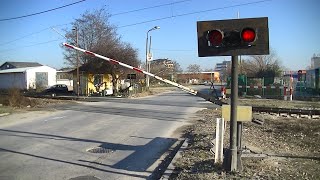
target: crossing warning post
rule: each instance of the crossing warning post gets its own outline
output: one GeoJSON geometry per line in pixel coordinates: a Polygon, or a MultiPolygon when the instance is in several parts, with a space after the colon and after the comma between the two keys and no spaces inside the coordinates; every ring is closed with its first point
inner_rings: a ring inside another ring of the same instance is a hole
{"type": "Polygon", "coordinates": [[[232,65],[231,70],[231,97],[230,120],[230,146],[227,154],[225,158],[225,164],[227,169],[231,171],[238,171],[238,162],[239,160],[237,144],[240,146],[241,140],[241,136],[236,132],[242,128],[242,123],[237,127],[237,118],[238,96],[238,55],[262,55],[269,54],[269,42],[268,17],[263,17],[261,18],[231,19],[227,20],[201,21],[197,22],[198,50],[198,57],[219,56],[231,56],[232,65]]]}

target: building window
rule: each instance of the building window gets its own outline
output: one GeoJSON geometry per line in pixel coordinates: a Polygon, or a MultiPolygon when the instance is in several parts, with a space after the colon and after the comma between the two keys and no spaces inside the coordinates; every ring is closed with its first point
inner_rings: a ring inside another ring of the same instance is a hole
{"type": "Polygon", "coordinates": [[[101,74],[96,74],[98,75],[94,75],[94,85],[102,84],[103,82],[103,75],[101,74]]]}

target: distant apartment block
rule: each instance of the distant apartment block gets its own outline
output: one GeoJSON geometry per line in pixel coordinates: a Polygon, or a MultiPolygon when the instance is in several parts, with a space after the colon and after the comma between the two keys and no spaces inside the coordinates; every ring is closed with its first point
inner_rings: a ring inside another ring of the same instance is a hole
{"type": "Polygon", "coordinates": [[[215,67],[215,71],[219,72],[220,74],[227,71],[228,67],[232,66],[231,65],[231,61],[224,61],[221,63],[217,63],[215,67]]]}
{"type": "Polygon", "coordinates": [[[320,54],[316,55],[314,55],[311,59],[311,69],[315,69],[320,67],[320,54]]]}
{"type": "Polygon", "coordinates": [[[166,59],[158,59],[151,61],[151,66],[156,66],[165,67],[167,69],[174,69],[174,62],[172,60],[166,59]]]}

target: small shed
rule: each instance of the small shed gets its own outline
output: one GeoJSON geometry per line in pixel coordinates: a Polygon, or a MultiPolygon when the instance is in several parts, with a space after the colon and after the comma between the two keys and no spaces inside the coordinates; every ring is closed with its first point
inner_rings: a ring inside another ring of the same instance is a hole
{"type": "MultiPolygon", "coordinates": [[[[108,62],[103,60],[97,59],[93,60],[92,60],[85,64],[79,67],[79,94],[84,95],[91,95],[98,94],[109,95],[113,94],[113,90],[112,75],[110,74],[112,65],[108,62]]],[[[75,69],[71,72],[73,72],[73,89],[75,93],[78,93],[77,82],[77,69],[75,69]]]]}
{"type": "Polygon", "coordinates": [[[29,89],[46,88],[55,84],[56,84],[56,70],[53,68],[46,66],[38,66],[36,67],[13,68],[11,69],[0,70],[0,89],[6,89],[15,88],[29,90],[29,89]]]}

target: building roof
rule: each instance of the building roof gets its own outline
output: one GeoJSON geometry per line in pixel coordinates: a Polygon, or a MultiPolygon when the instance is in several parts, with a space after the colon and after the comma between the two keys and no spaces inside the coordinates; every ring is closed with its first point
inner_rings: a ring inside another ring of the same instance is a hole
{"type": "Polygon", "coordinates": [[[43,69],[41,70],[45,69],[49,70],[48,69],[56,70],[55,69],[48,66],[35,66],[37,67],[32,67],[16,68],[8,69],[0,70],[0,74],[11,73],[22,73],[28,71],[26,70],[35,69],[43,69]]]}
{"type": "MultiPolygon", "coordinates": [[[[10,62],[8,61],[6,62],[2,65],[7,64],[9,64],[15,67],[16,68],[32,67],[42,66],[43,65],[36,62],[10,62]]],[[[1,64],[0,68],[2,66],[1,64]]]]}
{"type": "Polygon", "coordinates": [[[23,68],[16,68],[10,69],[0,70],[0,74],[11,73],[21,73],[27,71],[27,70],[35,68],[36,67],[25,67],[23,68]]]}
{"type": "Polygon", "coordinates": [[[75,69],[73,68],[62,68],[56,71],[59,72],[65,72],[66,73],[71,72],[75,69]]]}

